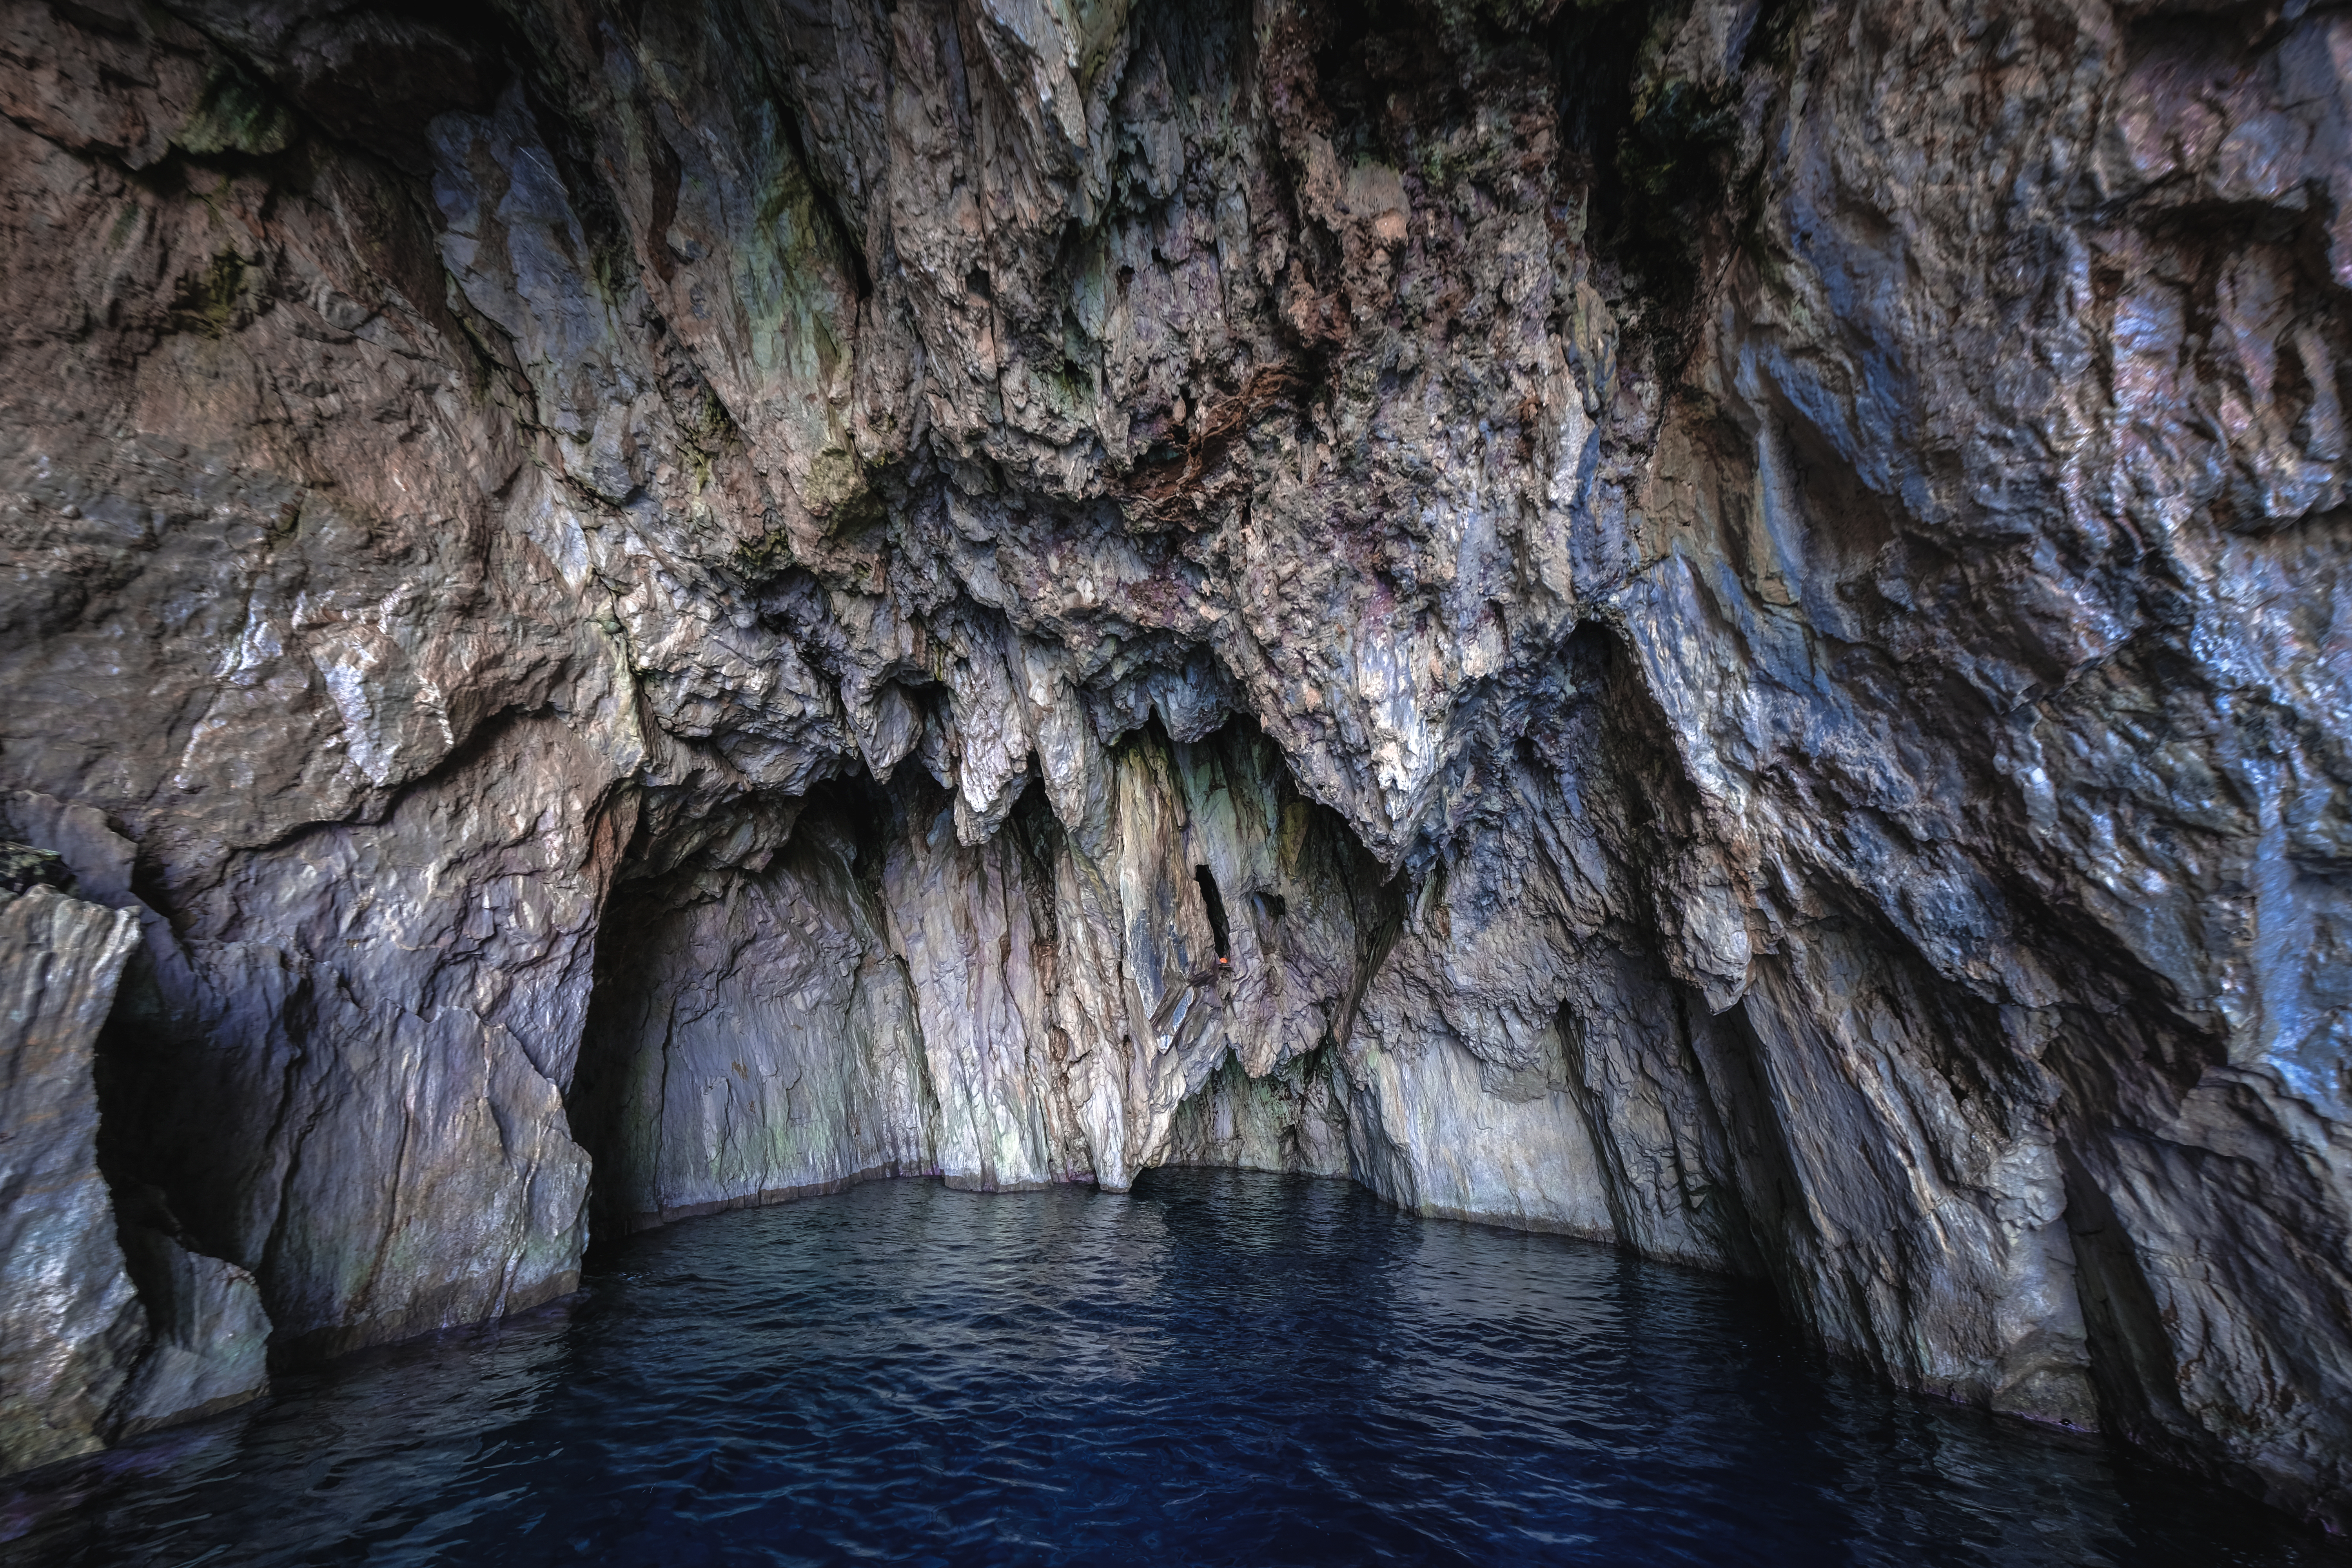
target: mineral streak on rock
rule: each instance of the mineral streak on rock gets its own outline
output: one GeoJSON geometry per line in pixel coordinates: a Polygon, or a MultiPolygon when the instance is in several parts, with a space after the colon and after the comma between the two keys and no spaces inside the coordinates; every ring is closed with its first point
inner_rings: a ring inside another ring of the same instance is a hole
{"type": "Polygon", "coordinates": [[[2299,5],[1517,0],[691,1],[639,6],[6,0],[0,7],[0,221],[10,333],[0,395],[0,789],[24,857],[0,859],[14,1047],[6,1155],[51,1184],[10,1203],[6,1314],[45,1314],[38,1363],[8,1363],[6,1462],[32,1464],[254,1386],[258,1340],[299,1358],[507,1312],[572,1290],[589,1237],[895,1172],[997,1189],[1206,1162],[1348,1174],[1413,1210],[1557,1230],[1764,1279],[1822,1340],[1915,1389],[2133,1438],[2331,1521],[2352,1497],[2352,536],[2341,373],[2352,346],[2352,16],[2299,5]]]}

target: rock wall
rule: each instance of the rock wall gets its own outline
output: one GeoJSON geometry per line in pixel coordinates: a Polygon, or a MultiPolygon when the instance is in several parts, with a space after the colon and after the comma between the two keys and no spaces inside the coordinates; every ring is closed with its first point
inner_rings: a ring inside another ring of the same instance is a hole
{"type": "MultiPolygon", "coordinates": [[[[1207,1161],[1349,1174],[1412,1209],[1560,1230],[1766,1279],[1825,1342],[1916,1389],[2127,1436],[2335,1522],[2351,1494],[2352,592],[2341,373],[2352,346],[2352,16],[2297,5],[1509,0],[702,0],[644,6],[7,0],[0,8],[0,235],[12,322],[0,398],[0,773],[12,836],[52,853],[140,938],[95,1055],[97,1193],[192,1260],[62,1259],[100,1339],[133,1302],[193,1354],[233,1316],[173,1270],[250,1279],[277,1355],[315,1354],[509,1310],[572,1289],[589,1236],[895,1171],[998,1188],[1207,1161]]],[[[59,1390],[55,1420],[99,1441],[115,1396],[59,1390]]]]}
{"type": "Polygon", "coordinates": [[[140,1350],[139,1307],[113,1228],[110,1194],[97,1164],[98,1107],[91,1051],[135,935],[131,920],[37,886],[0,904],[0,938],[8,960],[5,1086],[8,1136],[0,1180],[0,1258],[6,1258],[5,1351],[0,1356],[0,1451],[14,1468],[94,1448],[140,1350]]]}
{"type": "MultiPolygon", "coordinates": [[[[924,1173],[990,1191],[1084,1179],[1124,1191],[1138,1170],[1169,1159],[1255,1163],[1260,1155],[1213,1150],[1236,1137],[1175,1131],[1222,1088],[1324,1085],[1322,1122],[1339,1111],[1328,1093],[1330,1066],[1395,922],[1393,889],[1334,814],[1299,796],[1271,743],[1239,724],[1193,743],[1170,742],[1156,723],[1102,751],[1100,788],[1066,827],[1038,789],[1025,794],[995,835],[969,846],[958,837],[956,803],[931,781],[825,787],[803,801],[776,850],[704,852],[679,865],[650,837],[625,866],[600,952],[596,995],[571,1099],[572,1127],[599,1154],[598,1184],[614,1229],[826,1189],[864,1175],[924,1173]]],[[[1311,1169],[1346,1171],[1344,1133],[1311,1132],[1311,1169]]],[[[1279,1117],[1244,1142],[1284,1169],[1279,1117]]]]}
{"type": "Polygon", "coordinates": [[[100,1102],[93,1058],[122,972],[140,939],[135,917],[58,891],[73,885],[56,854],[0,843],[0,1465],[18,1469],[90,1451],[114,1437],[225,1408],[256,1396],[265,1387],[264,1342],[268,1330],[252,1277],[228,1262],[194,1253],[152,1195],[111,1190],[100,1163],[100,1102]]]}

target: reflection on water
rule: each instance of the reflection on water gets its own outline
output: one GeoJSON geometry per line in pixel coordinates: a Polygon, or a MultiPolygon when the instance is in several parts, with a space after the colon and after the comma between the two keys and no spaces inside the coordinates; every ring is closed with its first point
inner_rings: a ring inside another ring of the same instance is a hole
{"type": "Polygon", "coordinates": [[[895,1181],[789,1206],[701,1218],[628,1241],[571,1308],[360,1357],[281,1386],[268,1405],[43,1473],[0,1506],[0,1560],[47,1564],[1029,1563],[1398,1563],[2172,1564],[2341,1563],[2332,1549],[2245,1503],[2081,1441],[1891,1394],[1803,1349],[1755,1289],[1564,1240],[1400,1216],[1346,1183],[1251,1174],[1158,1172],[1125,1198],[1076,1189],[987,1196],[895,1181]]]}

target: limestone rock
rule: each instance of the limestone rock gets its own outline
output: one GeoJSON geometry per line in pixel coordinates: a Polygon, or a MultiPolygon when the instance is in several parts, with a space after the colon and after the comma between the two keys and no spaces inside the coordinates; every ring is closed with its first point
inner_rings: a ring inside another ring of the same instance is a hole
{"type": "MultiPolygon", "coordinates": [[[[280,1354],[326,1352],[504,1311],[571,1289],[590,1234],[895,1171],[987,1187],[1134,1175],[1168,1159],[1348,1173],[1412,1209],[1559,1230],[1763,1279],[1821,1339],[1916,1390],[2126,1436],[2339,1523],[2352,1489],[2352,523],[2342,401],[2352,352],[2352,19],[2326,8],[2006,3],[1003,5],[528,0],[472,18],[395,4],[8,3],[0,20],[0,248],[11,323],[0,396],[0,776],[9,828],[139,936],[95,1060],[108,1177],[169,1216],[149,1315],[230,1370],[265,1319],[280,1354]]],[[[111,1253],[70,1286],[129,1310],[111,1253]]]]}
{"type": "Polygon", "coordinates": [[[116,1417],[118,1434],[126,1436],[172,1423],[200,1418],[259,1397],[268,1391],[268,1342],[270,1328],[253,1275],[231,1263],[194,1253],[172,1236],[144,1226],[123,1226],[121,1232],[128,1266],[147,1310],[151,1343],[124,1393],[116,1417]]]}
{"type": "Polygon", "coordinates": [[[109,1415],[143,1350],[146,1327],[117,1241],[109,1192],[98,1165],[99,1102],[92,1073],[92,1053],[121,970],[137,939],[131,917],[37,887],[0,900],[0,984],[5,984],[5,1013],[0,1013],[0,1465],[19,1468],[95,1449],[110,1432],[109,1415]]]}

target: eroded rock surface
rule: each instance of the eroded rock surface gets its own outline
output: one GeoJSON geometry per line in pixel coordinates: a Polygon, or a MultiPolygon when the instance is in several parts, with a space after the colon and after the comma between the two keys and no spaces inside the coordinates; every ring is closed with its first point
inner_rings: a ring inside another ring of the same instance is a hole
{"type": "Polygon", "coordinates": [[[99,1110],[91,1058],[122,966],[136,940],[130,918],[60,894],[46,884],[0,898],[0,981],[6,988],[0,1084],[7,1137],[0,1149],[0,1459],[16,1468],[96,1448],[108,1430],[107,1416],[143,1348],[143,1324],[114,1231],[109,1194],[96,1159],[99,1110]]]}
{"type": "Polygon", "coordinates": [[[172,1341],[325,1352],[507,1311],[571,1289],[589,1235],[893,1172],[993,1187],[1133,1175],[1164,1160],[1346,1173],[1413,1209],[1564,1231],[1766,1279],[1824,1341],[1919,1390],[2129,1436],[2332,1521],[2352,1495],[2352,1173],[2344,1060],[2352,1038],[2352,541],[2340,369],[2352,353],[2352,17],[2332,8],[2112,5],[1396,4],[720,0],[641,6],[7,3],[0,15],[0,218],[12,321],[0,409],[0,713],[7,825],[141,934],[96,1058],[113,1212],[179,1253],[45,1262],[172,1341]]]}
{"type": "Polygon", "coordinates": [[[0,1464],[17,1469],[89,1451],[118,1436],[236,1405],[267,1390],[267,1323],[252,1278],[233,1265],[193,1253],[172,1235],[119,1218],[100,1157],[100,1101],[94,1065],[98,1043],[139,934],[135,917],[59,891],[74,885],[57,853],[0,842],[0,867],[25,887],[0,890],[0,1464]]]}

